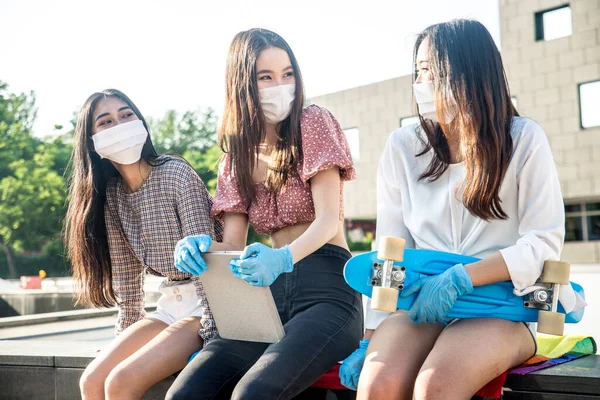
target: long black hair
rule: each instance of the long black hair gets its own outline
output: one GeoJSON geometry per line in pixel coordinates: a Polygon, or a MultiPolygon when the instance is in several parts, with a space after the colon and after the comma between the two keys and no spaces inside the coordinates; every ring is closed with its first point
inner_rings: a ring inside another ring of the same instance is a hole
{"type": "MultiPolygon", "coordinates": [[[[110,178],[120,175],[109,160],[101,158],[93,149],[92,135],[93,113],[99,101],[109,97],[115,97],[125,102],[148,129],[145,119],[134,103],[123,93],[114,88],[92,94],[86,101],[79,113],[75,130],[74,147],[70,161],[72,173],[69,179],[69,205],[65,220],[65,241],[76,287],[75,303],[104,307],[116,305],[116,298],[112,286],[112,274],[105,219],[106,188],[110,178]]],[[[161,164],[149,134],[142,150],[141,158],[151,165],[161,164]]]]}
{"type": "Polygon", "coordinates": [[[460,134],[462,155],[466,166],[463,200],[465,207],[474,215],[486,220],[508,218],[502,209],[499,191],[513,153],[513,143],[511,135],[512,119],[519,115],[512,103],[508,83],[499,51],[487,29],[479,21],[459,19],[430,26],[417,37],[414,49],[414,64],[420,45],[427,39],[429,43],[429,68],[432,75],[438,119],[442,120],[451,98],[455,104],[456,117],[450,125],[427,122],[421,117],[421,130],[425,132],[424,149],[418,156],[426,155],[433,148],[433,157],[426,171],[421,175],[420,179],[436,180],[444,173],[450,162],[450,152],[447,138],[449,128],[460,134]]]}

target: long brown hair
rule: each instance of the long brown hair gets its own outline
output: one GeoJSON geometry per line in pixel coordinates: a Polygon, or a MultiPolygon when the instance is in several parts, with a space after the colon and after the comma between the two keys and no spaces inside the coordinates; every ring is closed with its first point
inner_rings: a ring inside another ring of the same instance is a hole
{"type": "Polygon", "coordinates": [[[231,171],[236,177],[240,194],[251,203],[255,198],[256,194],[252,179],[252,172],[257,164],[259,146],[265,138],[265,120],[259,100],[256,71],[256,61],[261,51],[271,47],[278,47],[288,54],[295,77],[296,87],[295,98],[290,115],[278,125],[278,139],[267,175],[265,185],[269,191],[276,192],[283,186],[302,157],[301,146],[300,122],[304,100],[304,88],[298,63],[291,49],[285,40],[274,32],[263,29],[250,29],[236,35],[229,49],[226,71],[226,96],[224,112],[219,132],[219,147],[231,157],[231,171]]]}
{"type": "MultiPolygon", "coordinates": [[[[93,143],[91,139],[93,120],[92,116],[97,103],[104,98],[111,97],[119,98],[127,104],[148,129],[146,122],[138,108],[126,95],[115,89],[109,89],[91,95],[86,101],[79,113],[75,129],[74,146],[70,161],[72,173],[69,179],[69,205],[64,224],[67,253],[70,260],[76,288],[75,300],[77,304],[84,304],[99,307],[107,307],[115,305],[117,300],[112,287],[112,278],[111,261],[108,246],[104,207],[106,200],[106,189],[109,178],[120,175],[108,159],[103,159],[93,151],[93,143]]],[[[157,155],[149,135],[142,149],[142,158],[151,165],[156,165],[157,155]]]]}
{"type": "Polygon", "coordinates": [[[429,68],[433,78],[436,108],[440,121],[445,114],[444,109],[448,107],[448,99],[453,98],[456,105],[456,117],[449,126],[426,121],[421,116],[421,130],[425,132],[426,140],[421,138],[426,148],[417,156],[425,155],[433,148],[433,157],[426,171],[421,175],[420,179],[436,180],[445,172],[450,162],[450,152],[445,129],[451,128],[460,134],[462,154],[465,162],[466,176],[463,182],[464,187],[463,204],[472,214],[485,220],[508,218],[502,208],[499,191],[513,153],[513,143],[511,135],[512,119],[518,114],[512,103],[508,83],[499,51],[487,29],[477,21],[460,19],[430,26],[417,37],[414,49],[414,60],[415,66],[418,48],[424,40],[429,39],[429,68]]]}

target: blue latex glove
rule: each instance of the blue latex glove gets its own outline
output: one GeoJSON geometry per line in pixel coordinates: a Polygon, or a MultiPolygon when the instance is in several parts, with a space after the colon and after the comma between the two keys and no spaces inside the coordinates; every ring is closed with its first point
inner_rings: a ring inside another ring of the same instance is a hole
{"type": "Polygon", "coordinates": [[[344,360],[340,368],[339,373],[340,381],[342,385],[352,390],[356,391],[361,371],[362,370],[366,355],[366,351],[369,343],[369,340],[364,339],[360,341],[359,348],[344,360]]]}
{"type": "Polygon", "coordinates": [[[254,286],[259,286],[263,287],[271,285],[281,273],[292,271],[294,267],[293,262],[293,257],[287,245],[278,249],[274,249],[259,243],[255,243],[246,247],[239,258],[231,261],[229,266],[235,276],[244,280],[254,286]]]}
{"type": "Polygon", "coordinates": [[[410,309],[408,314],[414,323],[434,323],[439,322],[446,325],[451,319],[447,315],[459,296],[470,294],[473,290],[473,285],[471,280],[462,263],[455,266],[438,275],[424,277],[414,282],[402,291],[401,297],[407,297],[415,293],[418,293],[417,297],[410,309]]]}
{"type": "Polygon", "coordinates": [[[194,275],[199,275],[207,270],[207,266],[202,257],[202,253],[207,252],[212,243],[212,239],[209,235],[204,234],[200,235],[194,236],[189,236],[179,241],[175,247],[174,256],[174,264],[177,269],[185,273],[190,273],[194,275]]]}

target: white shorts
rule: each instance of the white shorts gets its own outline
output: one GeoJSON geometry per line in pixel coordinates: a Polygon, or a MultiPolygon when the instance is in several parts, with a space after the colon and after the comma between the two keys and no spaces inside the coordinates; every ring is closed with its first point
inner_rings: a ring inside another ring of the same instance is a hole
{"type": "Polygon", "coordinates": [[[159,290],[162,294],[157,303],[157,310],[147,317],[158,320],[170,325],[184,318],[192,316],[201,317],[204,311],[202,306],[198,305],[198,299],[195,286],[192,280],[180,281],[170,281],[166,279],[159,285],[159,290]]]}

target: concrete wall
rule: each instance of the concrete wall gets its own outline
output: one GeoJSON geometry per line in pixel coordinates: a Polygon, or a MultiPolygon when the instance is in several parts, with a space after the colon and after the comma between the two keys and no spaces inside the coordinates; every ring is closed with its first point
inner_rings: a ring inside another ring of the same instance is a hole
{"type": "Polygon", "coordinates": [[[358,219],[371,219],[376,217],[376,184],[375,180],[378,163],[389,133],[399,127],[399,122],[401,118],[413,116],[412,103],[412,76],[404,76],[398,78],[313,98],[311,102],[327,108],[336,116],[343,129],[358,128],[359,132],[359,139],[360,157],[355,163],[357,171],[357,179],[345,185],[345,210],[347,218],[358,219]]]}
{"type": "Polygon", "coordinates": [[[600,79],[600,2],[595,0],[571,0],[573,35],[550,41],[534,41],[534,13],[562,5],[569,2],[554,0],[500,0],[500,22],[503,60],[512,92],[517,98],[520,112],[540,123],[547,133],[557,164],[565,201],[600,197],[600,128],[582,130],[580,126],[578,84],[600,79]]]}

